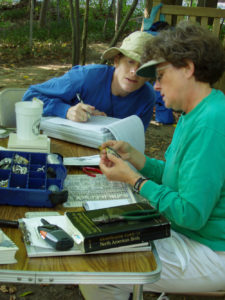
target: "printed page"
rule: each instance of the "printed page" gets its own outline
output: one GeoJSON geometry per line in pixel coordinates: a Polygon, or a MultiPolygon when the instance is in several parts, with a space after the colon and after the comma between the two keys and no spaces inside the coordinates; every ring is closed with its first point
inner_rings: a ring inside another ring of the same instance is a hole
{"type": "Polygon", "coordinates": [[[63,163],[64,165],[77,166],[98,166],[100,162],[100,155],[95,155],[91,156],[75,157],[67,157],[63,158],[63,163]]]}
{"type": "Polygon", "coordinates": [[[145,149],[145,138],[144,127],[142,122],[140,118],[135,115],[120,120],[119,121],[105,126],[114,136],[116,140],[120,140],[128,142],[131,145],[142,153],[144,153],[145,149]]]}
{"type": "Polygon", "coordinates": [[[83,206],[85,209],[86,210],[91,210],[105,208],[114,207],[120,205],[126,205],[130,204],[130,201],[127,199],[120,199],[118,200],[104,200],[86,201],[83,205],[83,206]]]}
{"type": "Polygon", "coordinates": [[[68,190],[68,200],[62,205],[65,207],[82,207],[86,201],[98,201],[100,200],[105,202],[110,201],[116,202],[117,206],[121,205],[120,200],[124,201],[124,199],[127,199],[129,203],[135,203],[136,199],[132,191],[130,186],[124,183],[115,181],[108,181],[104,175],[96,175],[96,177],[92,177],[85,175],[67,175],[67,176],[64,182],[64,189],[68,190]]]}

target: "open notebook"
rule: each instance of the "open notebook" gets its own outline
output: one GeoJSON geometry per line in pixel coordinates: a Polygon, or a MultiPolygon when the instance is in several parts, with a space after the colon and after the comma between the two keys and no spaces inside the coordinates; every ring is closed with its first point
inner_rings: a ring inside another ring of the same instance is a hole
{"type": "Polygon", "coordinates": [[[46,117],[42,118],[40,127],[44,132],[47,136],[52,137],[71,142],[83,145],[90,147],[97,148],[104,142],[111,139],[118,140],[122,140],[127,142],[143,153],[145,149],[145,142],[144,127],[142,121],[137,115],[133,115],[123,119],[101,116],[93,116],[85,123],[75,122],[65,119],[57,117],[46,117]]]}

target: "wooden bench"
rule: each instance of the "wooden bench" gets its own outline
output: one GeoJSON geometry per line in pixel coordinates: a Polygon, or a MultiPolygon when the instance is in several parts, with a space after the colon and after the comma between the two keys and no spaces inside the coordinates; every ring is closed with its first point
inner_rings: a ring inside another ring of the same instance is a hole
{"type": "MultiPolygon", "coordinates": [[[[218,38],[222,39],[222,24],[225,18],[225,10],[215,8],[203,7],[186,7],[175,5],[169,5],[163,4],[158,10],[156,15],[154,21],[155,22],[160,20],[160,15],[163,15],[167,23],[172,26],[176,26],[180,21],[185,19],[191,21],[200,23],[204,27],[212,31],[218,38]]],[[[214,87],[221,90],[225,93],[225,72],[222,77],[214,86],[214,87]]],[[[158,0],[153,0],[153,4],[152,8],[157,6],[162,2],[158,0]]],[[[145,13],[145,18],[150,16],[150,12],[146,8],[145,13]]],[[[225,47],[225,40],[223,36],[223,42],[225,47]]]]}
{"type": "MultiPolygon", "coordinates": [[[[212,31],[215,35],[219,37],[221,33],[222,26],[222,22],[225,18],[225,10],[215,8],[203,7],[187,7],[175,5],[169,5],[163,4],[158,11],[155,18],[155,22],[160,20],[160,14],[164,15],[166,23],[167,21],[170,25],[174,26],[182,20],[187,19],[193,22],[198,22],[204,27],[209,28],[208,26],[212,21],[212,31]]],[[[158,6],[161,2],[157,0],[153,0],[153,7],[158,6]]]]}

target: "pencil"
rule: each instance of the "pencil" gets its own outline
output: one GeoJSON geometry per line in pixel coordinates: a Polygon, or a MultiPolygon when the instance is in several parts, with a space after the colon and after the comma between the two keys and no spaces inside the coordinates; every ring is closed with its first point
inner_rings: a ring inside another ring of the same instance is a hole
{"type": "MultiPolygon", "coordinates": [[[[80,96],[80,95],[78,92],[76,95],[78,100],[80,103],[84,103],[84,102],[80,96]]],[[[86,112],[89,120],[91,118],[91,114],[87,111],[86,112]]]]}

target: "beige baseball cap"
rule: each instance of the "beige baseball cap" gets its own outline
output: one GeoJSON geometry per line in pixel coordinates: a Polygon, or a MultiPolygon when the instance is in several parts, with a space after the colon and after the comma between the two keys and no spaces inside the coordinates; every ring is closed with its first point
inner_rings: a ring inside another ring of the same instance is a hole
{"type": "Polygon", "coordinates": [[[126,56],[140,63],[141,61],[141,57],[143,50],[144,43],[153,38],[153,35],[150,34],[146,32],[138,31],[136,31],[132,33],[129,36],[124,39],[121,45],[121,47],[114,47],[110,48],[103,53],[102,58],[107,60],[112,59],[118,54],[121,53],[125,56],[126,56]]]}
{"type": "Polygon", "coordinates": [[[141,67],[140,66],[136,72],[138,76],[151,78],[155,78],[156,76],[156,66],[161,63],[165,62],[167,61],[163,58],[159,58],[157,59],[151,60],[146,63],[144,63],[141,67]]]}

